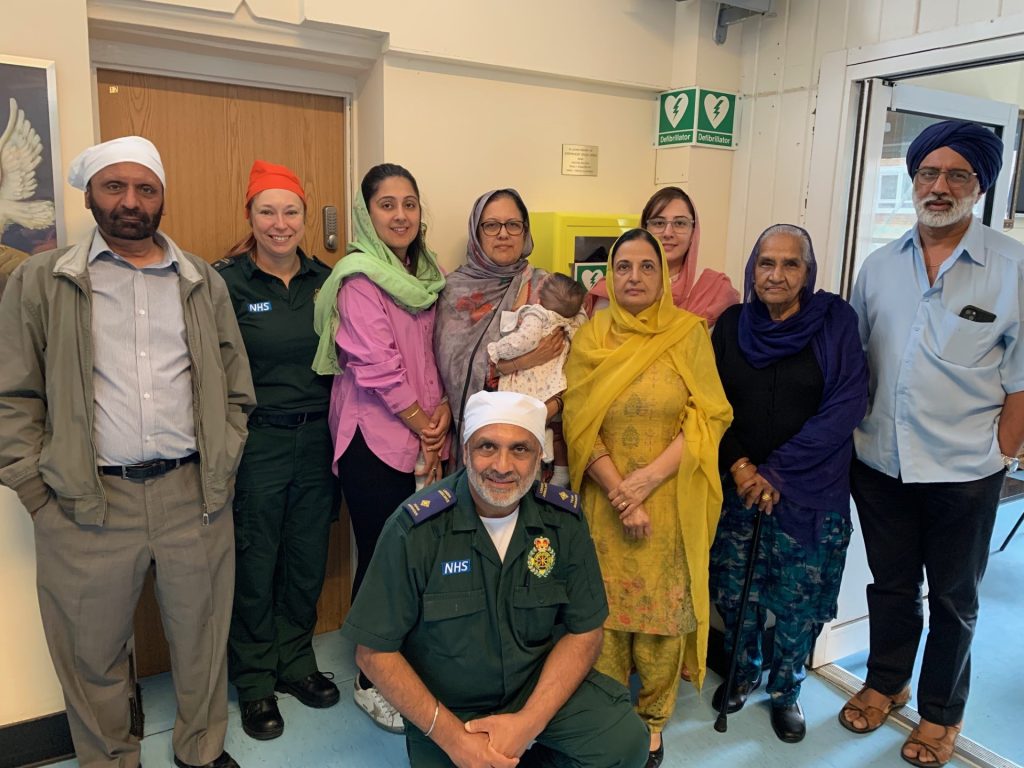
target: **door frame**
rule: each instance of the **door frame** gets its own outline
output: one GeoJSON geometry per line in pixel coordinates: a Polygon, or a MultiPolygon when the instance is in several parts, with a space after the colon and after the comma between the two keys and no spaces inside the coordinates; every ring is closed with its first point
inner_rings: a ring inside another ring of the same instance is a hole
{"type": "MultiPolygon", "coordinates": [[[[1000,19],[998,26],[986,22],[933,32],[861,48],[841,50],[825,55],[821,62],[804,222],[814,241],[827,243],[819,253],[819,273],[823,288],[848,295],[856,234],[858,189],[866,182],[862,175],[868,159],[862,132],[867,112],[883,109],[889,98],[871,87],[872,82],[895,80],[942,71],[1024,58],[1024,14],[1000,19]]],[[[832,622],[825,627],[812,653],[811,668],[827,664],[829,659],[853,653],[861,642],[866,648],[867,619],[859,621],[832,622]]],[[[859,589],[865,585],[844,583],[844,590],[859,589]]]]}
{"type": "Polygon", "coordinates": [[[998,25],[982,22],[868,46],[831,52],[823,57],[819,73],[815,120],[804,222],[814,241],[827,243],[825,249],[819,249],[819,275],[823,289],[839,291],[841,285],[846,242],[854,216],[850,211],[851,170],[863,160],[858,153],[858,117],[863,108],[860,97],[862,81],[873,79],[900,79],[938,71],[1020,59],[1024,50],[1024,18],[1024,14],[1000,19],[998,25]]]}
{"type": "MultiPolygon", "coordinates": [[[[194,9],[173,9],[142,13],[122,6],[104,5],[102,0],[95,8],[90,4],[90,70],[93,96],[94,138],[100,138],[99,70],[109,70],[271,90],[319,95],[342,99],[342,169],[338,169],[347,201],[359,193],[356,169],[355,101],[360,75],[368,71],[381,54],[379,43],[353,51],[346,43],[347,34],[304,30],[300,25],[278,25],[273,36],[267,33],[266,24],[238,23],[227,17],[212,21],[205,15],[200,19],[194,9]],[[211,32],[225,37],[211,37],[211,32]]],[[[355,540],[349,527],[347,557],[349,584],[354,575],[356,559],[355,540]]],[[[352,233],[351,204],[338,214],[345,216],[346,232],[352,233]]],[[[162,660],[158,652],[150,661],[159,665],[162,660]]],[[[338,255],[345,253],[341,244],[338,255]]]]}
{"type": "MultiPolygon", "coordinates": [[[[363,35],[354,31],[309,29],[299,24],[265,22],[240,11],[234,15],[205,13],[192,8],[136,8],[105,0],[99,0],[88,5],[90,64],[93,97],[94,137],[100,137],[97,70],[105,69],[336,97],[344,99],[344,152],[343,185],[350,201],[357,190],[357,94],[363,80],[382,55],[384,35],[363,35]]],[[[351,208],[339,213],[345,217],[346,232],[352,232],[351,208]]]]}

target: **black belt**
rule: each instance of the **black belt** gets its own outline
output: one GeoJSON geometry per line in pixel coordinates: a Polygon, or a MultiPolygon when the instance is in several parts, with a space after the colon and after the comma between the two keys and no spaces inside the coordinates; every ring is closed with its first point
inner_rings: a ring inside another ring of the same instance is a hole
{"type": "Polygon", "coordinates": [[[176,459],[156,459],[138,464],[123,466],[99,466],[98,469],[101,474],[119,476],[126,479],[139,480],[161,476],[174,469],[186,464],[198,462],[200,457],[198,452],[194,452],[184,457],[176,459]]]}
{"type": "Polygon", "coordinates": [[[252,426],[271,426],[289,428],[295,428],[326,417],[327,411],[308,412],[287,414],[254,413],[249,416],[248,423],[252,426]]]}

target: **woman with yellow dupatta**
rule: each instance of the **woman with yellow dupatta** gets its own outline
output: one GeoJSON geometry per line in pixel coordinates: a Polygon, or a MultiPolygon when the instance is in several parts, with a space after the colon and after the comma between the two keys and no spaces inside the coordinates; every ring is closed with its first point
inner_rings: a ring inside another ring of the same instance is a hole
{"type": "Polygon", "coordinates": [[[673,305],[665,256],[657,240],[644,229],[632,229],[621,236],[612,247],[608,264],[609,308],[599,311],[577,333],[567,362],[564,427],[569,448],[571,483],[582,494],[582,504],[597,550],[610,609],[601,655],[594,667],[625,684],[634,668],[642,681],[636,709],[651,731],[649,768],[656,768],[665,756],[661,733],[674,709],[683,663],[696,672],[694,683],[699,687],[704,680],[709,620],[708,568],[710,548],[723,499],[717,457],[719,440],[733,417],[719,379],[705,320],[673,305]]]}

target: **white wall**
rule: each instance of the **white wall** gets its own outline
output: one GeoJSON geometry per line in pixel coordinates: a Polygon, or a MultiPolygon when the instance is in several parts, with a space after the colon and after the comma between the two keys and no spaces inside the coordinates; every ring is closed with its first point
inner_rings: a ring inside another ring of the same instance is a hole
{"type": "MultiPolygon", "coordinates": [[[[29,517],[13,492],[0,487],[0,582],[5,586],[0,611],[0,726],[63,710],[64,704],[43,637],[35,588],[35,565],[32,525],[29,517]]],[[[89,71],[85,0],[35,0],[25,3],[5,3],[0,31],[0,52],[8,55],[56,61],[61,157],[65,177],[71,160],[93,137],[92,104],[92,84],[89,71]]],[[[68,233],[73,237],[84,231],[91,220],[83,205],[81,193],[65,186],[65,222],[68,233]]]]}
{"type": "MultiPolygon", "coordinates": [[[[378,3],[361,0],[303,0],[302,7],[306,20],[389,33],[389,51],[502,68],[557,74],[612,83],[631,83],[657,87],[663,86],[669,73],[674,42],[675,3],[668,0],[524,0],[500,3],[471,0],[392,0],[378,3]]],[[[251,5],[269,9],[276,5],[296,5],[285,0],[262,0],[251,5]]],[[[188,0],[187,5],[198,6],[232,5],[218,0],[188,0]]]]}
{"type": "MultiPolygon", "coordinates": [[[[650,93],[618,90],[610,86],[570,86],[544,78],[489,72],[473,68],[386,56],[384,152],[388,160],[406,165],[416,176],[423,194],[430,243],[447,269],[464,261],[469,211],[475,199],[489,189],[508,186],[517,188],[532,211],[552,210],[621,213],[636,213],[654,190],[654,151],[650,143],[657,104],[650,93]],[[561,144],[566,143],[599,146],[598,177],[561,176],[561,144]]],[[[360,162],[360,174],[368,165],[360,162]]]]}
{"type": "MultiPolygon", "coordinates": [[[[914,36],[977,24],[978,34],[1002,18],[1024,13],[1024,0],[776,0],[776,17],[751,19],[730,31],[742,33],[742,68],[741,89],[745,99],[741,144],[735,158],[727,248],[728,273],[738,276],[756,236],[768,225],[782,221],[804,223],[818,92],[818,77],[823,57],[829,53],[901,40],[911,43],[914,36]]],[[[822,159],[834,161],[839,148],[823,146],[822,159]]],[[[828,223],[814,222],[820,232],[828,223]]],[[[829,254],[833,260],[841,254],[829,254]]]]}

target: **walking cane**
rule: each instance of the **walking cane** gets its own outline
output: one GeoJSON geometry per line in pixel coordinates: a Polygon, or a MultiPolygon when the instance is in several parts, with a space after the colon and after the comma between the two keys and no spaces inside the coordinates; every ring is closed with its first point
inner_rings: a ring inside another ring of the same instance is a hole
{"type": "Polygon", "coordinates": [[[733,633],[733,645],[726,682],[720,706],[720,710],[714,725],[715,730],[720,733],[725,733],[727,729],[727,713],[736,671],[737,661],[739,653],[739,641],[741,629],[743,625],[753,578],[757,552],[759,543],[763,513],[759,508],[755,507],[755,518],[744,584],[742,591],[737,621],[733,633]]]}

